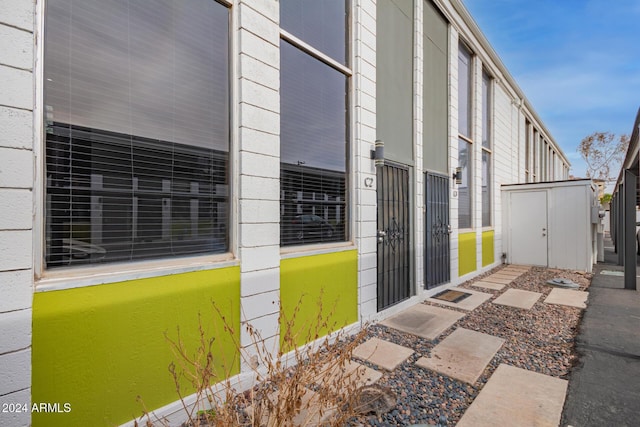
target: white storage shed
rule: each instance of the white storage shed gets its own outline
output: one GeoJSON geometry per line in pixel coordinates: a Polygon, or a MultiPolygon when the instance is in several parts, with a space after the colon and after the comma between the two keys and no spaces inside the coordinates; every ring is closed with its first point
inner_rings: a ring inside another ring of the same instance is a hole
{"type": "Polygon", "coordinates": [[[534,265],[591,272],[593,263],[597,260],[597,225],[600,221],[596,187],[590,179],[506,185],[501,186],[503,207],[503,234],[505,239],[506,262],[514,264],[534,265]]]}

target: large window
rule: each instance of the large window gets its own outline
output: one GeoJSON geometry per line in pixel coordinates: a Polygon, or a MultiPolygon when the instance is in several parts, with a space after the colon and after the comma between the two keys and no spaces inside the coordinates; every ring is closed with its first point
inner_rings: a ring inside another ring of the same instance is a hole
{"type": "Polygon", "coordinates": [[[458,188],[458,216],[459,228],[472,228],[472,166],[473,162],[472,149],[472,84],[472,56],[470,51],[460,42],[458,53],[458,103],[459,165],[462,171],[462,181],[458,188]]]}
{"type": "Polygon", "coordinates": [[[48,268],[85,264],[224,252],[228,250],[229,208],[228,166],[229,138],[229,10],[212,0],[138,2],[129,0],[48,0],[46,9],[44,57],[44,96],[46,132],[46,235],[45,260],[48,268]]]}
{"type": "Polygon", "coordinates": [[[340,241],[348,239],[347,219],[348,127],[348,93],[350,70],[348,66],[348,2],[341,0],[281,0],[281,86],[280,90],[281,108],[281,209],[281,246],[340,241]]]}
{"type": "Polygon", "coordinates": [[[483,70],[482,77],[482,193],[481,197],[482,205],[482,226],[485,227],[491,226],[491,197],[492,193],[491,172],[492,145],[491,140],[492,104],[491,99],[491,79],[487,73],[483,70]]]}
{"type": "Polygon", "coordinates": [[[538,170],[538,149],[537,149],[539,142],[539,136],[538,131],[534,129],[533,131],[532,158],[532,182],[538,182],[539,173],[538,170]]]}
{"type": "Polygon", "coordinates": [[[530,149],[531,151],[531,136],[532,132],[531,123],[527,120],[525,120],[525,183],[531,182],[530,176],[531,172],[531,166],[530,162],[531,156],[530,149]]]}

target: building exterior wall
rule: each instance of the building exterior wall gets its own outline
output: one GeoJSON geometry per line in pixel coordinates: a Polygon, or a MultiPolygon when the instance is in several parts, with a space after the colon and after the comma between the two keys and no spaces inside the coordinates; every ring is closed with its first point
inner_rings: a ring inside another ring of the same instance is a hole
{"type": "MultiPolygon", "coordinates": [[[[166,416],[180,410],[166,367],[172,356],[163,331],[195,329],[199,314],[212,314],[210,301],[225,303],[222,311],[236,333],[224,342],[220,354],[234,361],[225,370],[247,386],[252,378],[251,356],[256,354],[255,339],[245,326],[251,325],[273,352],[292,350],[284,338],[285,318],[300,304],[303,321],[313,320],[318,303],[335,327],[321,330],[328,334],[341,327],[356,328],[367,321],[384,318],[442,289],[425,290],[425,212],[424,173],[429,171],[451,176],[459,162],[458,141],[459,110],[458,49],[461,41],[471,50],[471,228],[459,229],[459,187],[450,180],[450,281],[443,287],[456,285],[498,265],[504,249],[501,185],[526,182],[526,169],[532,182],[567,178],[569,162],[459,0],[417,0],[398,3],[388,0],[354,0],[350,2],[347,58],[343,65],[282,25],[281,3],[275,0],[224,0],[230,16],[229,87],[229,249],[223,253],[52,270],[44,267],[46,199],[45,150],[46,117],[43,96],[43,1],[7,0],[0,5],[0,36],[9,41],[0,55],[0,208],[0,402],[35,402],[70,401],[72,414],[0,414],[0,424],[9,426],[91,424],[98,418],[106,425],[125,423],[140,410],[134,394],[140,394],[147,408],[166,416]],[[281,245],[283,198],[281,161],[283,157],[282,43],[291,43],[303,53],[343,74],[348,84],[346,117],[346,238],[338,241],[300,245],[281,245]],[[377,307],[377,231],[376,168],[370,154],[377,139],[385,140],[387,159],[410,166],[411,298],[379,313],[377,307]],[[489,76],[490,149],[483,149],[482,72],[489,76]],[[490,224],[483,223],[483,152],[490,152],[490,224]],[[530,138],[528,163],[525,152],[527,131],[530,138]],[[49,382],[52,373],[61,381],[49,382]]],[[[295,344],[306,344],[308,331],[300,323],[295,344]]],[[[187,334],[186,343],[195,346],[198,337],[187,334]]]]}
{"type": "MultiPolygon", "coordinates": [[[[169,340],[180,340],[189,354],[196,354],[200,345],[199,327],[216,338],[212,346],[215,355],[215,370],[221,378],[238,373],[240,357],[237,347],[240,337],[240,272],[238,266],[210,271],[202,271],[48,292],[35,293],[33,316],[32,398],[34,402],[70,403],[70,410],[57,413],[33,412],[33,425],[54,426],[82,425],[90,422],[117,425],[127,422],[133,414],[140,413],[139,395],[145,406],[155,408],[173,403],[176,385],[167,369],[172,362],[181,367],[169,340]],[[225,333],[225,326],[234,330],[233,334],[225,333]]],[[[180,385],[185,395],[194,394],[193,384],[183,379],[180,385]]],[[[205,352],[199,361],[204,362],[205,352]]]]}
{"type": "MultiPolygon", "coordinates": [[[[3,48],[0,54],[0,79],[2,86],[0,93],[0,128],[3,132],[0,141],[0,406],[17,402],[30,404],[31,394],[31,359],[33,275],[33,223],[34,151],[33,134],[34,86],[37,80],[34,71],[35,46],[33,42],[34,36],[34,16],[33,3],[26,1],[17,2],[11,1],[0,4],[0,36],[3,41],[3,48]]],[[[30,419],[29,412],[16,412],[0,414],[0,423],[7,425],[27,425],[30,419]]]]}

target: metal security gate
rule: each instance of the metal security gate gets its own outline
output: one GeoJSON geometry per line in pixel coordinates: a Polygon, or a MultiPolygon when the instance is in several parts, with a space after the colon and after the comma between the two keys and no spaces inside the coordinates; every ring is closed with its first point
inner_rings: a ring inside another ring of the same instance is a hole
{"type": "Polygon", "coordinates": [[[450,281],[450,235],[451,231],[449,219],[449,177],[442,175],[426,172],[425,177],[425,226],[426,230],[425,241],[425,288],[430,289],[450,281]]]}
{"type": "Polygon", "coordinates": [[[377,305],[378,311],[411,297],[410,274],[410,221],[409,213],[410,209],[409,188],[409,171],[406,167],[390,164],[377,168],[377,225],[378,229],[377,270],[377,305]]]}

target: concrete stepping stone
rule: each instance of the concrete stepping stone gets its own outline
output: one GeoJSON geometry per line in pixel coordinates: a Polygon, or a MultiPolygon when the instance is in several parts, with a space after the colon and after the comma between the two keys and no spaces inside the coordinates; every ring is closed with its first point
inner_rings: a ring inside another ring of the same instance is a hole
{"type": "Polygon", "coordinates": [[[480,281],[478,282],[472,283],[472,286],[474,286],[488,289],[499,290],[503,289],[506,286],[503,284],[494,283],[490,282],[480,281]]]}
{"type": "Polygon", "coordinates": [[[492,302],[496,304],[514,307],[524,309],[531,309],[533,306],[543,294],[519,289],[509,289],[492,302]]]}
{"type": "Polygon", "coordinates": [[[568,381],[510,366],[502,363],[489,379],[487,383],[459,421],[456,427],[490,427],[499,426],[522,427],[528,426],[545,427],[557,427],[560,422],[568,381]]]}
{"type": "Polygon", "coordinates": [[[464,313],[424,304],[417,304],[381,322],[379,322],[383,325],[430,340],[433,340],[465,315],[464,313]]]}
{"type": "Polygon", "coordinates": [[[461,328],[457,328],[454,332],[433,348],[430,357],[421,357],[415,364],[421,367],[428,369],[470,384],[475,384],[489,363],[506,340],[483,333],[461,328]]]}
{"type": "Polygon", "coordinates": [[[457,308],[469,311],[473,310],[492,297],[494,295],[490,294],[471,290],[462,288],[455,287],[448,289],[452,291],[457,291],[466,293],[471,295],[456,303],[442,300],[434,298],[427,298],[426,301],[443,305],[457,308]]]}
{"type": "Polygon", "coordinates": [[[504,269],[512,269],[524,271],[529,271],[531,268],[531,266],[523,265],[512,264],[508,264],[504,269]]]}
{"type": "Polygon", "coordinates": [[[521,276],[519,275],[513,275],[498,273],[496,273],[488,277],[491,277],[495,279],[502,279],[512,281],[521,276]]]}
{"type": "Polygon", "coordinates": [[[317,379],[317,383],[331,384],[337,388],[341,387],[340,381],[354,381],[357,385],[358,388],[371,385],[378,381],[383,375],[382,373],[374,369],[368,367],[357,362],[350,360],[343,366],[336,365],[332,366],[325,365],[322,369],[323,374],[317,379]]]}
{"type": "Polygon", "coordinates": [[[504,269],[497,272],[499,274],[503,274],[516,275],[520,276],[528,272],[523,270],[509,269],[504,269]]]}
{"type": "Polygon", "coordinates": [[[411,349],[383,340],[376,338],[372,338],[356,347],[352,354],[353,357],[366,361],[389,371],[393,370],[411,356],[415,352],[411,349]]]}
{"type": "Polygon", "coordinates": [[[569,289],[554,288],[544,301],[545,303],[552,304],[562,305],[581,308],[586,308],[586,302],[590,293],[588,292],[569,289]]]}
{"type": "Polygon", "coordinates": [[[496,277],[493,275],[486,277],[482,279],[483,281],[488,282],[506,285],[511,283],[513,280],[511,279],[496,277]]]}

